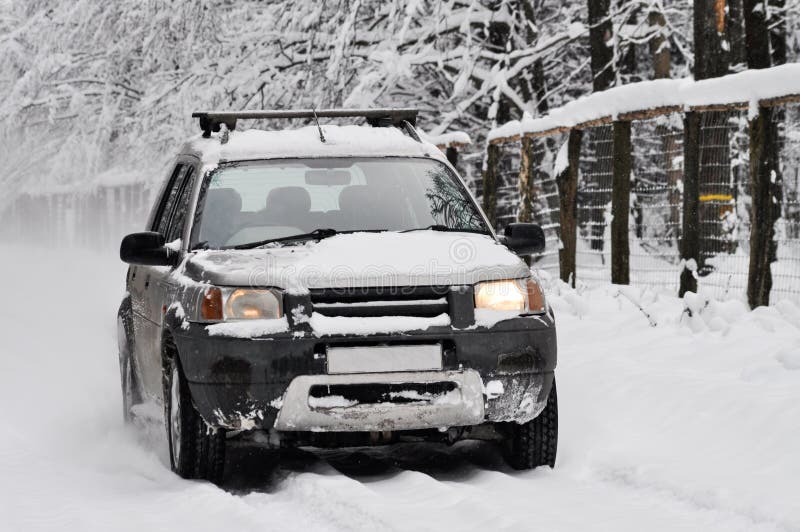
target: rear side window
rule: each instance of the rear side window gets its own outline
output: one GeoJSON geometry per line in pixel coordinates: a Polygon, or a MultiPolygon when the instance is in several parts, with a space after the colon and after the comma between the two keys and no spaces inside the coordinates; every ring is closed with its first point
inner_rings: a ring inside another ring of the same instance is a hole
{"type": "Polygon", "coordinates": [[[166,234],[166,241],[171,242],[182,237],[185,221],[194,180],[194,172],[192,167],[187,166],[186,175],[182,179],[179,193],[176,200],[171,219],[166,234]]]}
{"type": "Polygon", "coordinates": [[[168,189],[165,192],[159,210],[158,215],[155,220],[153,230],[167,236],[167,231],[170,226],[170,222],[184,182],[187,173],[190,168],[188,165],[179,165],[173,173],[168,189]]]}
{"type": "Polygon", "coordinates": [[[180,175],[185,169],[185,165],[179,163],[173,171],[166,187],[160,197],[156,213],[153,220],[150,230],[160,232],[160,228],[166,228],[166,224],[171,207],[174,203],[174,197],[177,196],[177,185],[180,175]]]}

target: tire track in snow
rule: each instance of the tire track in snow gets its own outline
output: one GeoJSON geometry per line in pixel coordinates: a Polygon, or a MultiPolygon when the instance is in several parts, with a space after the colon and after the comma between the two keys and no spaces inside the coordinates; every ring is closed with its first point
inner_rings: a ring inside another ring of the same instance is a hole
{"type": "Polygon", "coordinates": [[[602,482],[623,486],[638,492],[645,491],[663,499],[672,501],[687,505],[701,512],[717,512],[742,521],[742,530],[749,530],[753,527],[771,527],[768,529],[784,532],[798,531],[800,528],[794,526],[789,523],[772,518],[752,507],[739,508],[721,500],[719,496],[709,491],[701,492],[694,490],[683,490],[669,483],[652,478],[647,478],[636,470],[634,466],[627,468],[615,467],[592,464],[590,476],[602,482]]]}

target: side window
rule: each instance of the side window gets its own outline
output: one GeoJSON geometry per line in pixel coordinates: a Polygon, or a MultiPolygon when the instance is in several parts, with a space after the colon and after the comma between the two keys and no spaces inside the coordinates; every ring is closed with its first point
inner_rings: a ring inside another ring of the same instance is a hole
{"type": "Polygon", "coordinates": [[[182,164],[178,164],[173,172],[168,185],[165,190],[160,200],[160,204],[152,225],[151,230],[165,234],[167,229],[172,210],[180,190],[180,186],[186,171],[187,166],[182,164]]]}
{"type": "Polygon", "coordinates": [[[189,201],[192,189],[194,173],[192,167],[187,166],[186,176],[182,180],[179,194],[175,203],[174,211],[166,233],[166,241],[171,242],[181,237],[182,235],[187,212],[189,208],[189,201]]]}

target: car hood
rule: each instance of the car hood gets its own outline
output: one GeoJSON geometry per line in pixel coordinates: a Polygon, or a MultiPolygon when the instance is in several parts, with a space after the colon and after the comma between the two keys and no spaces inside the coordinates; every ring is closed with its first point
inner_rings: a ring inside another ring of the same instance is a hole
{"type": "Polygon", "coordinates": [[[473,284],[480,281],[524,277],[530,273],[524,262],[505,247],[487,235],[428,231],[405,233],[388,232],[342,234],[321,240],[292,245],[280,245],[250,250],[207,250],[194,252],[185,263],[184,273],[194,280],[221,286],[270,286],[298,292],[316,288],[341,288],[354,287],[473,284]]]}

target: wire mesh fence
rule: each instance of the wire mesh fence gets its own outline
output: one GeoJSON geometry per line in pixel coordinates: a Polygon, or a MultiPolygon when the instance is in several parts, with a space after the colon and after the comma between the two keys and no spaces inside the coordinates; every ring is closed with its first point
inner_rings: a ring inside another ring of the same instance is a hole
{"type": "Polygon", "coordinates": [[[698,287],[717,298],[743,297],[746,292],[749,260],[750,213],[749,142],[747,112],[732,109],[710,111],[701,113],[699,147],[700,255],[698,287]]]}
{"type": "Polygon", "coordinates": [[[520,142],[505,143],[500,149],[496,194],[497,201],[495,229],[501,231],[510,223],[516,222],[520,203],[519,177],[520,159],[520,142]]]}
{"type": "Polygon", "coordinates": [[[632,283],[678,292],[680,265],[680,253],[679,249],[682,209],[681,185],[683,176],[683,138],[682,121],[678,115],[673,114],[632,122],[633,175],[632,182],[630,232],[630,274],[632,283]]]}
{"type": "MultiPolygon", "coordinates": [[[[699,226],[696,233],[699,242],[697,278],[699,290],[717,299],[748,299],[753,194],[763,186],[750,182],[750,148],[751,138],[749,110],[743,105],[730,105],[695,111],[699,119],[698,137],[695,142],[699,226]]],[[[673,111],[645,113],[631,120],[632,167],[628,241],[630,249],[628,260],[631,283],[673,293],[678,291],[684,265],[681,252],[684,223],[685,135],[683,113],[673,111]]],[[[575,253],[577,281],[591,284],[610,281],[612,254],[610,237],[614,163],[614,128],[607,122],[582,124],[582,141],[578,158],[579,177],[576,204],[577,248],[575,253]]],[[[781,215],[774,227],[775,235],[771,261],[772,285],[769,301],[792,300],[800,303],[800,102],[795,99],[776,108],[772,115],[778,140],[779,170],[770,179],[779,185],[773,199],[781,205],[781,215]]],[[[527,194],[530,201],[529,218],[543,227],[548,235],[548,248],[539,259],[542,268],[558,273],[558,248],[549,243],[560,244],[560,195],[553,162],[565,136],[561,130],[554,130],[552,137],[534,137],[530,189],[527,194]]],[[[513,198],[515,179],[519,180],[519,141],[502,142],[504,158],[498,195],[498,227],[515,220],[513,215],[520,207],[519,198],[513,198]]],[[[516,190],[524,199],[526,191],[516,190]]]]}
{"type": "Polygon", "coordinates": [[[776,225],[776,261],[772,266],[773,284],[771,292],[771,301],[779,301],[785,299],[800,301],[800,105],[792,104],[783,107],[780,112],[773,115],[777,123],[781,166],[780,171],[783,185],[782,216],[776,225]]]}
{"type": "Polygon", "coordinates": [[[557,152],[560,146],[557,138],[536,138],[532,140],[531,153],[531,163],[533,167],[532,179],[529,185],[530,209],[532,221],[540,225],[545,233],[545,248],[543,252],[532,256],[532,266],[540,270],[546,271],[553,276],[559,276],[559,251],[561,244],[560,235],[560,208],[558,187],[555,172],[555,161],[557,152]]]}
{"type": "Polygon", "coordinates": [[[152,187],[140,183],[99,187],[89,190],[66,191],[39,195],[25,194],[18,196],[8,207],[0,218],[1,238],[5,241],[30,241],[50,246],[106,248],[116,246],[125,234],[143,229],[151,206],[152,187]]]}
{"type": "Polygon", "coordinates": [[[578,233],[576,259],[576,274],[578,279],[589,282],[610,281],[610,227],[612,183],[613,145],[612,126],[605,125],[588,128],[584,131],[580,162],[580,176],[577,199],[577,215],[578,233]]]}

